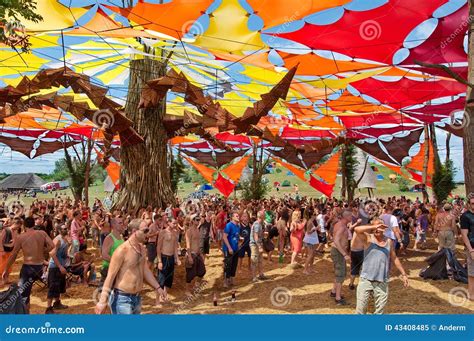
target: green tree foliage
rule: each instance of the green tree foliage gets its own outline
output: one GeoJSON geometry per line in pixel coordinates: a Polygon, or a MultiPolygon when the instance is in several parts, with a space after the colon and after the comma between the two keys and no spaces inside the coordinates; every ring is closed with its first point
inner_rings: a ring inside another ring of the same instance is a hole
{"type": "Polygon", "coordinates": [[[457,187],[454,181],[455,172],[456,172],[453,166],[453,162],[451,160],[447,160],[443,165],[439,160],[436,168],[435,166],[435,172],[432,179],[433,191],[435,197],[438,203],[440,203],[448,198],[449,194],[457,187]]]}
{"type": "Polygon", "coordinates": [[[185,166],[182,159],[180,155],[178,153],[178,157],[172,158],[171,164],[170,171],[171,186],[174,193],[177,193],[178,187],[179,182],[181,178],[183,178],[186,172],[185,171],[185,166]]]}
{"type": "Polygon", "coordinates": [[[400,176],[397,176],[397,179],[396,179],[398,186],[399,191],[402,192],[408,192],[409,190],[409,184],[408,180],[400,176]]]}
{"type": "Polygon", "coordinates": [[[264,198],[265,196],[268,192],[270,188],[269,186],[269,182],[260,181],[252,185],[251,181],[245,181],[241,184],[242,194],[242,198],[246,200],[259,199],[264,198]]]}
{"type": "Polygon", "coordinates": [[[357,184],[355,178],[355,172],[358,162],[355,156],[356,154],[356,148],[353,144],[348,144],[344,146],[344,147],[341,159],[341,168],[345,176],[345,183],[343,183],[343,197],[347,192],[347,197],[349,201],[353,201],[355,190],[357,188],[357,184]]]}
{"type": "Polygon", "coordinates": [[[43,20],[42,16],[36,13],[37,0],[0,0],[0,26],[2,27],[0,30],[0,41],[16,50],[18,47],[24,52],[28,52],[31,45],[29,42],[28,36],[25,32],[25,28],[21,20],[29,20],[37,23],[43,20]]]}

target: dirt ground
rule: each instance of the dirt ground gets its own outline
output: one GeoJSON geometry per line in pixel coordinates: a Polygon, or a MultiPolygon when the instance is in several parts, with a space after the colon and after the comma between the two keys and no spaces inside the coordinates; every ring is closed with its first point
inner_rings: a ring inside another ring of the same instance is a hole
{"type": "MultiPolygon", "coordinates": [[[[336,306],[333,298],[329,298],[333,277],[333,268],[327,247],[325,255],[318,255],[313,267],[316,273],[311,275],[303,275],[303,269],[294,269],[289,266],[289,255],[285,256],[284,264],[278,264],[278,257],[274,255],[272,264],[264,259],[265,273],[271,280],[255,283],[251,282],[246,258],[236,277],[234,289],[236,293],[236,301],[232,302],[231,297],[232,289],[224,289],[222,285],[223,269],[223,259],[220,251],[214,246],[209,257],[206,261],[207,268],[206,281],[196,290],[190,299],[186,299],[184,294],[185,274],[183,265],[177,267],[173,287],[170,292],[171,302],[160,308],[155,306],[155,293],[147,286],[143,292],[143,300],[142,313],[147,314],[351,314],[355,313],[356,293],[348,288],[348,278],[344,284],[343,293],[349,305],[344,307],[336,306]],[[218,295],[218,306],[213,306],[214,294],[218,295]]],[[[422,251],[409,251],[408,256],[400,258],[409,276],[410,284],[408,288],[404,288],[395,269],[390,282],[389,300],[385,312],[389,314],[474,314],[474,303],[463,299],[468,286],[452,280],[426,281],[419,277],[419,271],[427,265],[423,260],[434,252],[437,244],[431,239],[428,244],[429,249],[422,251]]],[[[70,307],[57,313],[74,314],[92,314],[98,289],[81,284],[72,284],[61,301],[70,307]]],[[[31,313],[41,314],[45,311],[47,290],[35,285],[31,296],[31,313]]],[[[21,263],[20,257],[14,266],[10,279],[17,280],[21,263]]],[[[458,258],[463,264],[465,260],[461,245],[457,245],[458,258]]],[[[97,259],[96,264],[101,264],[97,259]]]]}

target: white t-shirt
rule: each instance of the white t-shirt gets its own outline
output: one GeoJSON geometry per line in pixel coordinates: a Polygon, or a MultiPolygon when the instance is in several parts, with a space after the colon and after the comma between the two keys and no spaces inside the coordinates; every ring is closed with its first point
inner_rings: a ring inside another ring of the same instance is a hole
{"type": "Polygon", "coordinates": [[[320,227],[320,231],[321,233],[325,233],[326,232],[325,225],[325,221],[324,216],[323,214],[319,214],[316,219],[317,219],[317,222],[320,227]]]}
{"type": "Polygon", "coordinates": [[[393,230],[395,227],[399,227],[398,221],[396,217],[394,215],[385,213],[380,216],[380,218],[388,228],[385,232],[385,236],[393,240],[397,240],[393,230]]]}

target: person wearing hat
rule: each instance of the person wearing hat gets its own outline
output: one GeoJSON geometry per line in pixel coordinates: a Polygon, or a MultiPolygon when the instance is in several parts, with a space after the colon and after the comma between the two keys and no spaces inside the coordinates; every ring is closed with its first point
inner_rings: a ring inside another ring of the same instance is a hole
{"type": "Polygon", "coordinates": [[[434,224],[435,238],[437,235],[439,245],[438,249],[448,248],[454,251],[455,250],[456,234],[456,220],[455,216],[451,213],[452,207],[450,203],[445,203],[443,207],[437,214],[435,218],[434,224]]]}

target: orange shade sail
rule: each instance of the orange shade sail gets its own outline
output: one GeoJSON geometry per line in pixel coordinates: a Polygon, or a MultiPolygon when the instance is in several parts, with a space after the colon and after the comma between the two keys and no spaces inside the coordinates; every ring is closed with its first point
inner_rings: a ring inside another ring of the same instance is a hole
{"type": "Polygon", "coordinates": [[[210,183],[214,182],[213,181],[213,176],[216,171],[214,168],[208,167],[202,164],[192,160],[192,159],[187,157],[183,155],[183,158],[189,162],[203,177],[204,179],[210,183]]]}
{"type": "Polygon", "coordinates": [[[209,7],[213,0],[174,0],[170,2],[162,4],[155,4],[143,2],[138,2],[133,8],[121,8],[113,6],[105,6],[115,12],[116,12],[147,29],[153,30],[175,38],[179,39],[191,28],[194,21],[209,7]]]}
{"type": "Polygon", "coordinates": [[[107,37],[120,38],[148,37],[153,38],[154,36],[150,35],[143,31],[138,30],[128,27],[124,27],[119,23],[110,18],[102,9],[98,8],[96,13],[93,18],[84,25],[80,27],[74,29],[70,31],[64,32],[64,34],[71,35],[90,35],[94,36],[97,35],[107,37]]]}
{"type": "Polygon", "coordinates": [[[337,173],[339,166],[339,161],[341,154],[340,150],[338,152],[333,155],[321,166],[317,169],[314,173],[324,180],[326,183],[331,184],[335,184],[337,175],[337,173]]]}
{"type": "Polygon", "coordinates": [[[244,156],[237,162],[228,166],[221,171],[223,173],[230,179],[236,183],[238,182],[242,174],[244,168],[247,166],[250,156],[244,156]]]}
{"type": "Polygon", "coordinates": [[[288,69],[292,68],[299,64],[296,74],[301,75],[316,75],[320,76],[325,75],[335,74],[343,72],[364,70],[379,67],[381,65],[350,61],[343,61],[324,58],[313,53],[304,54],[304,55],[289,54],[284,52],[279,52],[285,64],[288,69]]]}
{"type": "Polygon", "coordinates": [[[301,169],[302,168],[297,167],[285,162],[280,159],[273,157],[276,161],[289,170],[299,178],[304,181],[306,181],[305,176],[305,170],[301,169]]]}
{"type": "Polygon", "coordinates": [[[421,144],[420,150],[405,167],[421,172],[423,172],[424,161],[426,150],[427,144],[429,149],[428,153],[429,153],[427,172],[428,175],[431,176],[434,174],[434,148],[433,144],[431,140],[427,140],[425,143],[421,144]]]}

